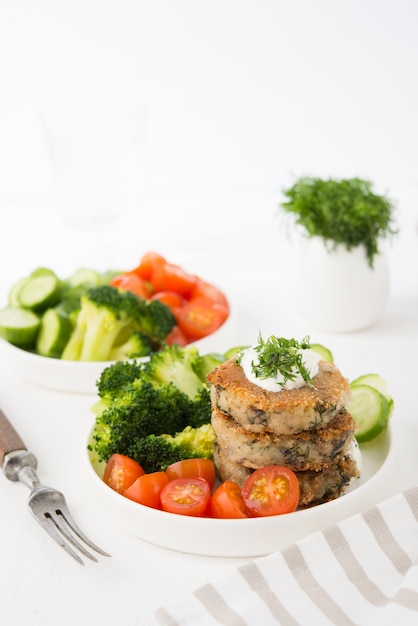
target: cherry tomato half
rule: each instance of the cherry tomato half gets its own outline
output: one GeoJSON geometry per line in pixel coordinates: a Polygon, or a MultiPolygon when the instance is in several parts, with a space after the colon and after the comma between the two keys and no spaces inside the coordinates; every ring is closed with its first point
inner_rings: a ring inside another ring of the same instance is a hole
{"type": "Polygon", "coordinates": [[[186,337],[182,330],[176,325],[169,334],[164,340],[167,345],[172,345],[176,344],[183,347],[189,344],[190,340],[186,337]]]}
{"type": "Polygon", "coordinates": [[[184,332],[186,336],[193,340],[200,339],[209,335],[222,325],[227,318],[229,313],[227,307],[222,304],[216,303],[208,298],[202,297],[187,303],[182,309],[178,310],[176,316],[179,327],[184,332]]]}
{"type": "Polygon", "coordinates": [[[223,304],[229,311],[229,304],[227,299],[225,295],[216,287],[199,278],[197,278],[196,284],[192,290],[189,297],[190,300],[195,300],[203,297],[208,298],[214,302],[218,304],[223,304]]]}
{"type": "Polygon", "coordinates": [[[187,459],[176,462],[167,467],[165,471],[170,481],[177,478],[204,478],[208,483],[211,490],[215,483],[216,475],[214,462],[210,459],[206,458],[190,458],[192,459],[187,459]]]}
{"type": "Polygon", "coordinates": [[[145,474],[145,472],[141,465],[129,457],[116,453],[111,456],[106,464],[103,476],[103,480],[106,484],[117,492],[122,493],[139,477],[145,474]]]}
{"type": "Polygon", "coordinates": [[[151,251],[144,254],[141,259],[139,265],[132,271],[140,277],[148,281],[150,281],[154,268],[159,264],[166,264],[166,259],[156,252],[151,251]]]}
{"type": "Polygon", "coordinates": [[[210,499],[210,488],[208,482],[202,478],[177,478],[168,482],[161,493],[161,504],[163,510],[172,513],[191,516],[202,516],[204,515],[210,499]]]}
{"type": "Polygon", "coordinates": [[[214,492],[210,500],[208,512],[211,517],[227,519],[247,518],[248,516],[243,498],[241,494],[241,489],[238,484],[229,480],[225,480],[214,492]]]}
{"type": "Polygon", "coordinates": [[[178,266],[171,263],[159,264],[161,263],[155,265],[150,279],[155,292],[162,291],[173,291],[184,297],[188,296],[196,283],[196,277],[188,273],[178,266]]]}
{"type": "Polygon", "coordinates": [[[115,287],[131,292],[143,299],[147,299],[151,296],[152,290],[150,283],[146,281],[133,272],[127,272],[122,274],[118,275],[111,279],[110,284],[115,287]]]}
{"type": "Polygon", "coordinates": [[[124,496],[141,504],[152,508],[161,509],[161,502],[160,497],[163,489],[168,483],[168,476],[163,472],[154,472],[145,474],[136,479],[123,493],[124,496]]]}
{"type": "Polygon", "coordinates": [[[266,466],[256,470],[247,478],[242,487],[241,492],[246,508],[252,516],[270,516],[293,512],[297,508],[300,496],[300,492],[298,480],[294,472],[288,468],[283,466],[266,466]]]}
{"type": "Polygon", "coordinates": [[[174,313],[186,303],[186,300],[179,294],[173,291],[159,291],[155,293],[151,296],[151,300],[158,300],[170,308],[170,310],[174,313]]]}

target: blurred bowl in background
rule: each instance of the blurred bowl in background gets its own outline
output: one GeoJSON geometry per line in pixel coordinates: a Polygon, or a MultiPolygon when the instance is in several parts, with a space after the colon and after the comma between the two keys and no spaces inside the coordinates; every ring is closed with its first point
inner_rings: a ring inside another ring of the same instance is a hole
{"type": "Polygon", "coordinates": [[[41,356],[17,347],[4,340],[0,340],[0,357],[9,364],[11,370],[20,379],[40,387],[61,392],[96,394],[96,382],[99,378],[103,370],[113,362],[85,362],[64,360],[41,356]]]}
{"type": "MultiPolygon", "coordinates": [[[[92,362],[63,360],[38,355],[15,346],[4,339],[0,339],[0,358],[7,363],[11,371],[20,379],[40,387],[61,392],[74,393],[96,394],[96,383],[104,369],[114,363],[114,361],[96,361],[92,362]]],[[[211,335],[193,343],[198,349],[201,355],[211,352],[224,352],[233,346],[230,342],[231,328],[231,314],[226,322],[211,335]]],[[[148,356],[137,360],[147,360],[148,356]]]]}

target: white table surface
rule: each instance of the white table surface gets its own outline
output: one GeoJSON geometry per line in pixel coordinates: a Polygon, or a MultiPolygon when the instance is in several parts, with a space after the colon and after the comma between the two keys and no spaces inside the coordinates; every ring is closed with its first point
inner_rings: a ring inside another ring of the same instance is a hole
{"type": "MultiPolygon", "coordinates": [[[[63,491],[73,513],[83,530],[112,555],[110,559],[100,558],[98,564],[88,562],[83,568],[71,560],[41,529],[26,510],[27,488],[0,475],[0,605],[1,623],[10,626],[42,626],[84,624],[152,624],[156,607],[249,559],[204,557],[178,553],[149,544],[115,526],[96,505],[92,488],[86,477],[84,462],[86,436],[91,423],[89,409],[96,396],[69,394],[44,390],[20,381],[4,359],[0,364],[1,406],[17,428],[28,447],[38,457],[40,480],[63,491]]],[[[383,481],[370,496],[370,504],[416,483],[418,476],[416,386],[418,334],[418,283],[415,279],[417,263],[416,242],[411,234],[405,246],[398,245],[391,254],[393,289],[384,317],[370,329],[353,334],[333,335],[311,329],[295,315],[289,302],[281,295],[286,284],[286,254],[279,254],[273,244],[275,235],[266,233],[263,239],[249,226],[245,246],[225,235],[216,251],[211,247],[212,237],[186,249],[178,245],[176,259],[206,276],[221,285],[230,297],[233,312],[229,331],[217,348],[221,350],[240,343],[254,341],[259,332],[299,337],[310,334],[312,341],[323,343],[331,348],[338,366],[348,378],[375,371],[385,377],[395,401],[395,409],[392,420],[395,450],[392,467],[383,481]]],[[[27,256],[28,269],[39,264],[33,248],[27,256]]]]}

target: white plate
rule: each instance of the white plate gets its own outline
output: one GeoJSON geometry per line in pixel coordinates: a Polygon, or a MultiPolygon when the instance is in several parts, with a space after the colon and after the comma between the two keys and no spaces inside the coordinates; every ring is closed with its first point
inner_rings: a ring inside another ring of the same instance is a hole
{"type": "MultiPolygon", "coordinates": [[[[243,557],[263,555],[279,550],[313,532],[318,531],[355,513],[365,509],[387,496],[385,475],[390,468],[393,452],[392,432],[389,428],[371,443],[362,445],[362,475],[346,494],[335,500],[312,508],[274,517],[228,520],[189,517],[168,513],[143,506],[122,496],[107,486],[102,480],[104,464],[94,461],[95,454],[87,451],[85,456],[92,494],[98,504],[121,529],[151,543],[182,552],[211,556],[234,557],[243,557]]],[[[90,430],[89,441],[92,434],[90,430]]]]}

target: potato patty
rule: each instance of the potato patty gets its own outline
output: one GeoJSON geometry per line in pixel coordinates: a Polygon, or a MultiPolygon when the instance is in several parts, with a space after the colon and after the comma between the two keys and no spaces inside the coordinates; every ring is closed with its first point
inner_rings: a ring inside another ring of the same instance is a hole
{"type": "Polygon", "coordinates": [[[271,432],[280,435],[287,435],[325,427],[348,402],[350,398],[350,382],[343,376],[335,365],[324,361],[320,361],[318,374],[312,379],[312,384],[289,390],[285,389],[274,392],[265,390],[249,381],[246,377],[243,368],[232,358],[213,370],[206,379],[210,385],[212,406],[233,418],[238,424],[255,433],[271,432]]]}
{"type": "MultiPolygon", "coordinates": [[[[339,497],[350,482],[358,476],[359,472],[356,461],[348,451],[344,451],[336,456],[332,465],[320,471],[308,470],[295,472],[299,483],[300,492],[299,509],[323,503],[339,497]]],[[[222,481],[231,480],[242,486],[246,479],[254,470],[244,466],[231,460],[222,448],[216,445],[214,459],[219,476],[222,481]]],[[[352,439],[350,444],[355,445],[352,439]]]]}
{"type": "Polygon", "coordinates": [[[213,409],[212,414],[212,424],[219,445],[230,460],[253,469],[268,465],[285,465],[294,471],[309,470],[321,470],[332,465],[335,457],[345,446],[347,439],[351,438],[355,430],[355,423],[351,415],[344,409],[338,412],[326,428],[308,431],[304,431],[290,435],[277,435],[266,431],[262,433],[255,433],[242,427],[233,419],[218,409],[213,409]]]}

